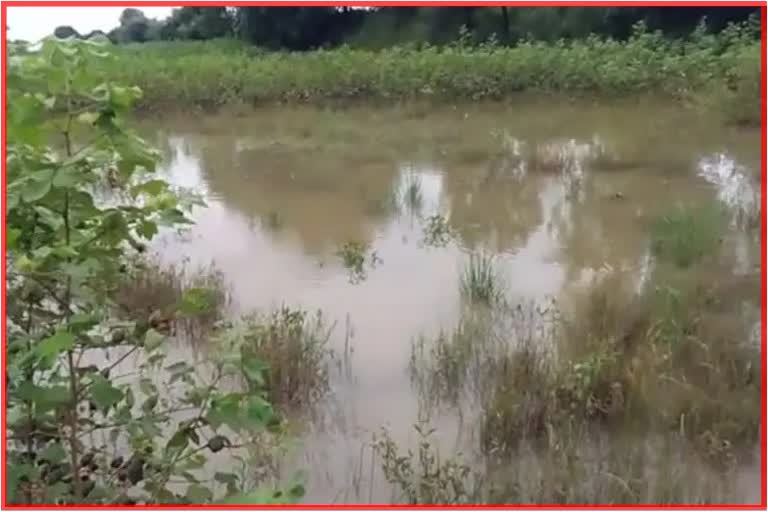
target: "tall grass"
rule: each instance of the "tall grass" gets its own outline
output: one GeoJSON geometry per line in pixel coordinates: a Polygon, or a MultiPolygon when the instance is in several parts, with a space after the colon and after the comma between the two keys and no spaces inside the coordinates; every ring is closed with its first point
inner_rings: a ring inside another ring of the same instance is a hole
{"type": "Polygon", "coordinates": [[[111,297],[121,316],[134,320],[140,325],[164,331],[172,331],[195,340],[211,331],[216,323],[224,318],[231,299],[223,274],[214,266],[191,268],[185,263],[170,265],[163,265],[156,256],[150,256],[136,261],[125,269],[122,279],[115,283],[111,283],[111,297]]]}
{"type": "Polygon", "coordinates": [[[514,47],[503,47],[492,44],[470,47],[397,47],[379,51],[358,50],[346,47],[303,53],[261,53],[233,42],[155,43],[119,48],[112,68],[108,72],[111,78],[137,84],[143,89],[145,107],[194,104],[215,105],[234,102],[313,101],[356,98],[388,100],[415,98],[469,99],[502,98],[521,91],[553,93],[617,95],[646,92],[681,97],[695,91],[720,92],[735,86],[735,103],[727,105],[737,119],[753,118],[760,105],[755,80],[759,76],[760,62],[759,43],[737,30],[733,34],[704,40],[668,40],[639,26],[629,41],[615,41],[591,37],[580,41],[548,43],[523,42],[514,47]]]}
{"type": "Polygon", "coordinates": [[[266,364],[266,378],[265,387],[269,393],[271,403],[286,407],[312,407],[329,389],[329,367],[331,354],[328,345],[331,330],[325,326],[322,316],[311,317],[306,311],[283,307],[266,316],[252,316],[244,318],[242,350],[266,364]]]}
{"type": "Polygon", "coordinates": [[[491,393],[486,398],[482,423],[482,445],[487,453],[514,453],[523,442],[541,442],[549,446],[571,436],[574,430],[590,424],[613,436],[629,432],[642,432],[692,443],[700,456],[717,464],[727,464],[737,455],[736,446],[748,447],[756,442],[759,431],[759,360],[757,346],[750,346],[747,325],[738,308],[727,309],[708,298],[718,293],[717,285],[702,279],[664,281],[669,291],[662,293],[662,280],[657,275],[655,283],[637,296],[616,277],[595,285],[564,320],[555,357],[541,351],[541,340],[534,340],[502,355],[503,363],[487,367],[491,393]],[[674,307],[668,307],[666,292],[674,295],[674,307]]]}
{"type": "Polygon", "coordinates": [[[722,210],[716,206],[710,205],[695,207],[683,205],[676,205],[654,221],[651,232],[652,244],[652,250],[658,257],[672,262],[680,267],[688,267],[717,249],[725,224],[725,218],[722,210]]]}
{"type": "Polygon", "coordinates": [[[490,254],[483,252],[471,254],[462,271],[460,278],[460,288],[462,296],[471,302],[476,303],[483,303],[489,305],[493,304],[503,298],[503,277],[497,269],[495,258],[490,254]]]}

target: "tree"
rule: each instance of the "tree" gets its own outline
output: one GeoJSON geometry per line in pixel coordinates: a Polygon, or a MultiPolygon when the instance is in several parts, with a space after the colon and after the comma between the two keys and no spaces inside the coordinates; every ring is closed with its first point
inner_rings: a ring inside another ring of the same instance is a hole
{"type": "Polygon", "coordinates": [[[58,26],[54,31],[54,36],[61,39],[66,39],[72,37],[77,38],[81,38],[80,34],[76,30],[70,26],[58,26]]]}
{"type": "Polygon", "coordinates": [[[187,39],[204,40],[229,36],[233,33],[233,17],[225,7],[196,7],[186,6],[178,9],[174,9],[171,15],[163,24],[160,36],[164,39],[187,39]]]}
{"type": "Polygon", "coordinates": [[[109,36],[112,41],[118,43],[142,42],[160,39],[162,23],[154,19],[148,19],[141,10],[133,8],[125,8],[121,14],[120,19],[120,26],[110,32],[109,36]]]}

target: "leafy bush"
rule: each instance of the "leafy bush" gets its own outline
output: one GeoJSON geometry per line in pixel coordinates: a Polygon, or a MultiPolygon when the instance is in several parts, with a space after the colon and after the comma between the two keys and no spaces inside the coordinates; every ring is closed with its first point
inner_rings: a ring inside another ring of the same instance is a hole
{"type": "MultiPolygon", "coordinates": [[[[235,495],[248,488],[235,474],[217,473],[210,481],[201,474],[209,453],[248,447],[272,420],[273,409],[255,375],[247,392],[229,391],[220,384],[255,362],[224,347],[197,368],[185,361],[168,361],[163,349],[168,338],[146,323],[120,320],[109,299],[113,284],[119,281],[131,259],[164,226],[173,227],[188,222],[183,200],[154,174],[158,153],[122,124],[121,117],[141,95],[141,90],[104,80],[104,61],[110,57],[105,46],[95,41],[46,39],[38,52],[19,52],[11,45],[8,61],[7,220],[7,438],[8,503],[19,504],[108,504],[207,503],[215,500],[216,482],[227,484],[222,495],[235,495]],[[187,484],[173,483],[180,478],[187,484]]],[[[181,307],[200,305],[200,293],[182,297],[181,307]]],[[[263,499],[271,502],[275,496],[266,492],[263,499]]]]}

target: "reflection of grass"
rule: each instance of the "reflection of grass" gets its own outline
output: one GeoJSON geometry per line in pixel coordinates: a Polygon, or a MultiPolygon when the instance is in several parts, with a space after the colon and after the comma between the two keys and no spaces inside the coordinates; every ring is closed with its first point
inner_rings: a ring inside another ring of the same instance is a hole
{"type": "Polygon", "coordinates": [[[403,193],[403,199],[404,205],[408,211],[414,213],[419,211],[423,204],[423,194],[421,180],[416,174],[410,173],[406,175],[404,180],[403,193]]]}
{"type": "Polygon", "coordinates": [[[275,211],[271,211],[265,215],[262,221],[263,225],[271,231],[278,231],[283,226],[283,221],[279,213],[275,211]]]}
{"type": "Polygon", "coordinates": [[[479,302],[487,304],[492,304],[501,298],[503,292],[502,287],[502,278],[498,272],[495,265],[495,261],[492,255],[482,252],[480,253],[472,253],[462,272],[460,280],[460,286],[462,295],[473,302],[479,302]]]}
{"type": "Polygon", "coordinates": [[[723,212],[715,206],[708,206],[695,208],[678,205],[656,220],[653,225],[651,234],[653,251],[659,257],[670,261],[681,267],[688,267],[717,248],[724,225],[723,212]]]}

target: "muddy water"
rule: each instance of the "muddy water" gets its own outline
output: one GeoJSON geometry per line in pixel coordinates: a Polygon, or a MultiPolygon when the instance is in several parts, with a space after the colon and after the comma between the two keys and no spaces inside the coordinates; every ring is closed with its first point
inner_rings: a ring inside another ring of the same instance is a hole
{"type": "MultiPolygon", "coordinates": [[[[203,193],[209,207],[195,211],[196,225],[183,238],[166,236],[157,247],[167,261],[189,258],[192,264],[217,263],[231,287],[236,311],[265,310],[282,304],[320,310],[337,325],[332,341],[339,354],[351,345],[351,371],[334,376],[333,393],[320,416],[297,429],[295,448],[286,458],[283,469],[305,468],[309,476],[307,502],[390,500],[390,492],[376,473],[370,481],[370,452],[363,447],[382,426],[388,426],[398,442],[413,443],[419,401],[407,375],[412,339],[454,326],[460,310],[459,274],[469,252],[481,249],[495,254],[510,298],[522,300],[556,298],[565,302],[597,272],[620,268],[635,274],[639,285],[653,263],[649,255],[648,220],[674,203],[718,201],[730,208],[736,225],[740,211],[753,212],[759,186],[759,132],[722,127],[717,119],[654,103],[585,105],[540,103],[332,110],[304,108],[265,109],[249,113],[170,117],[144,125],[164,151],[164,170],[173,182],[203,193]],[[343,244],[353,241],[366,243],[380,260],[355,281],[336,253],[343,244]],[[425,228],[428,218],[438,214],[447,220],[454,236],[445,244],[434,244],[425,228]]],[[[759,276],[759,240],[755,232],[731,229],[718,256],[735,274],[759,276]]],[[[431,418],[444,449],[467,448],[464,432],[476,426],[477,420],[443,412],[431,418]]]]}

